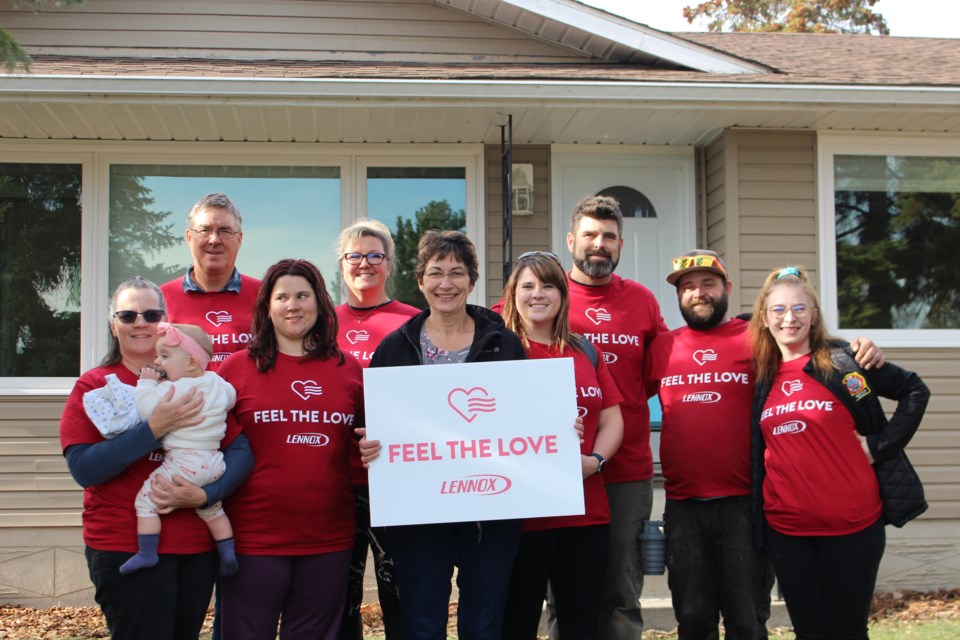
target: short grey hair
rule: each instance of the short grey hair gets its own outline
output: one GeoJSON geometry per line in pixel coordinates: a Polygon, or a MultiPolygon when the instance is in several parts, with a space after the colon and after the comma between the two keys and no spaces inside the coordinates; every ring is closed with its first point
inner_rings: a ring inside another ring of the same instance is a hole
{"type": "Polygon", "coordinates": [[[242,227],[242,217],[238,207],[235,204],[226,194],[220,193],[212,193],[204,196],[192,207],[188,214],[187,219],[188,227],[192,227],[194,220],[196,214],[202,210],[207,209],[222,209],[232,214],[235,218],[237,222],[238,230],[242,227]]]}

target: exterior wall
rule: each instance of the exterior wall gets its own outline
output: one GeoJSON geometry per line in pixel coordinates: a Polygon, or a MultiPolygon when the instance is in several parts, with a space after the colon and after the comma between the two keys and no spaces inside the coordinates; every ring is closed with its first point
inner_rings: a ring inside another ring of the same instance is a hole
{"type": "MultiPolygon", "coordinates": [[[[545,250],[550,247],[551,222],[550,177],[550,147],[546,145],[513,145],[513,164],[533,164],[534,178],[534,214],[530,216],[515,216],[513,220],[513,261],[519,255],[527,251],[545,250]]],[[[502,207],[502,175],[499,145],[488,145],[485,149],[486,246],[487,278],[487,303],[492,304],[499,300],[504,285],[503,276],[502,207]]]]}
{"type": "Polygon", "coordinates": [[[92,599],[92,590],[86,570],[80,526],[82,491],[71,478],[60,450],[58,423],[65,399],[61,397],[5,397],[0,400],[0,539],[0,602],[11,602],[34,606],[48,606],[56,604],[89,604],[92,599]]]}
{"type": "Polygon", "coordinates": [[[0,21],[31,54],[228,59],[270,59],[384,62],[586,62],[588,58],[449,8],[435,5],[428,0],[355,0],[329,1],[307,0],[246,0],[178,2],[169,1],[89,0],[81,8],[57,9],[50,3],[42,13],[34,13],[28,3],[20,10],[12,10],[8,2],[0,14],[0,21]]]}

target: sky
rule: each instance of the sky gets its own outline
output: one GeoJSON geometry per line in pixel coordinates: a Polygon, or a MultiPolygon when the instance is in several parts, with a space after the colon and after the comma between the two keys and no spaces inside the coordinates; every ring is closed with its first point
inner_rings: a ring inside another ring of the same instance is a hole
{"type": "MultiPolygon", "coordinates": [[[[893,36],[960,38],[960,0],[879,0],[872,9],[884,16],[893,36]]],[[[692,26],[682,17],[683,7],[699,5],[699,0],[580,0],[583,2],[663,31],[707,31],[697,20],[692,26]]]]}

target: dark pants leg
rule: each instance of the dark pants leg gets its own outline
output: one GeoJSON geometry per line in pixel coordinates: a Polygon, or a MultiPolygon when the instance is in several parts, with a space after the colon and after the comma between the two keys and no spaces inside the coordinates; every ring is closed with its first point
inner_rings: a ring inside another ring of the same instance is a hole
{"type": "Polygon", "coordinates": [[[559,542],[550,577],[555,600],[559,635],[565,640],[596,640],[599,636],[596,622],[600,607],[600,594],[604,577],[601,567],[606,566],[610,537],[608,525],[593,526],[564,528],[560,531],[559,542]]]}
{"type": "Polygon", "coordinates": [[[511,578],[503,626],[503,640],[535,640],[541,617],[551,566],[556,556],[559,539],[558,529],[544,531],[523,533],[521,539],[511,578]]]}
{"type": "Polygon", "coordinates": [[[218,558],[215,552],[191,555],[160,554],[160,563],[154,567],[126,575],[119,574],[119,567],[131,557],[132,553],[101,551],[87,547],[85,552],[91,580],[95,588],[95,599],[103,611],[113,640],[197,640],[210,600],[214,579],[218,570],[218,558]]]}
{"type": "Polygon", "coordinates": [[[499,640],[502,632],[504,613],[509,585],[521,535],[522,523],[517,519],[464,523],[458,523],[456,544],[457,584],[459,592],[458,617],[458,637],[462,640],[499,640]]]}
{"type": "Polygon", "coordinates": [[[280,621],[279,636],[281,640],[333,640],[337,638],[345,600],[345,586],[351,551],[303,556],[267,556],[243,555],[239,559],[244,569],[234,576],[222,576],[223,610],[222,634],[231,640],[274,640],[277,636],[277,626],[280,621]]]}
{"type": "Polygon", "coordinates": [[[768,527],[768,538],[772,559],[791,620],[798,640],[866,640],[869,609],[875,586],[877,573],[885,546],[885,532],[881,520],[861,531],[844,536],[792,536],[781,534],[768,527]]]}
{"type": "Polygon", "coordinates": [[[766,637],[765,625],[760,622],[769,610],[770,595],[763,557],[753,549],[751,531],[751,514],[749,498],[745,496],[707,500],[667,500],[665,514],[665,525],[668,547],[668,581],[678,622],[679,637],[683,640],[705,640],[719,638],[719,619],[722,612],[726,637],[730,640],[755,640],[766,637]]]}

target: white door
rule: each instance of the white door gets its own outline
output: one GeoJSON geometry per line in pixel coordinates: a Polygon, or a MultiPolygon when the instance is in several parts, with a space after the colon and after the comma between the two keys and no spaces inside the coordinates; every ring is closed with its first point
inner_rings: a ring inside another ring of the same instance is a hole
{"type": "Polygon", "coordinates": [[[616,148],[610,151],[584,153],[573,150],[568,146],[555,146],[552,158],[552,203],[553,247],[569,269],[573,262],[566,249],[566,235],[569,229],[570,217],[576,203],[584,197],[599,194],[619,196],[624,217],[624,246],[616,274],[643,283],[657,295],[665,321],[670,328],[676,328],[683,322],[678,310],[675,288],[664,282],[673,258],[695,248],[695,202],[694,157],[692,149],[616,148]]]}

